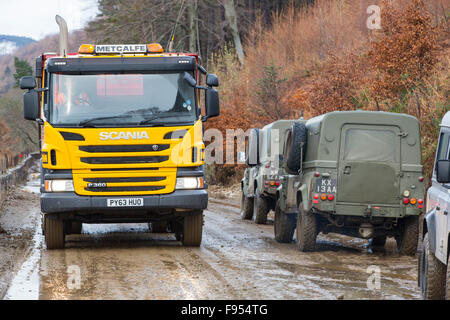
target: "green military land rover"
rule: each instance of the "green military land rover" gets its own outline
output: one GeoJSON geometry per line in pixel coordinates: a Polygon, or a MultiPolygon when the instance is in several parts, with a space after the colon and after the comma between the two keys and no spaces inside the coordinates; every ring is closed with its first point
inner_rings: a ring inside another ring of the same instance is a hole
{"type": "Polygon", "coordinates": [[[294,122],[286,137],[284,148],[284,168],[290,174],[281,179],[275,211],[275,238],[282,243],[291,241],[296,228],[297,245],[300,251],[313,251],[316,245],[316,238],[319,233],[337,233],[371,240],[373,245],[384,246],[387,237],[395,237],[399,254],[412,255],[416,253],[419,229],[419,216],[424,210],[424,198],[425,190],[422,165],[419,126],[418,120],[410,115],[382,112],[359,111],[330,112],[311,119],[304,123],[294,122]],[[291,210],[295,205],[297,212],[291,210]]]}

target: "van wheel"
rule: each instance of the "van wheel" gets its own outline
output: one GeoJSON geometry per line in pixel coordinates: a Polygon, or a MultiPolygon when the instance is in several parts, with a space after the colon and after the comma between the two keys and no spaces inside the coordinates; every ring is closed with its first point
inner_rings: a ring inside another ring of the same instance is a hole
{"type": "Polygon", "coordinates": [[[445,296],[445,289],[446,266],[437,259],[431,251],[430,248],[429,236],[426,232],[422,245],[421,251],[419,257],[419,283],[423,298],[429,300],[442,300],[445,296]]]}
{"type": "Polygon", "coordinates": [[[418,216],[408,216],[410,217],[405,217],[401,223],[400,228],[400,235],[395,237],[397,244],[397,250],[400,255],[408,255],[412,256],[416,254],[417,250],[418,241],[419,233],[419,220],[418,216]]]}
{"type": "Polygon", "coordinates": [[[260,195],[258,190],[256,190],[254,200],[253,221],[257,224],[265,224],[267,221],[267,217],[269,210],[269,199],[262,195],[260,195]]]}
{"type": "Polygon", "coordinates": [[[241,202],[241,207],[240,205],[241,210],[240,213],[241,219],[245,220],[249,220],[252,219],[254,207],[253,209],[254,199],[253,197],[246,197],[242,191],[241,202]]]}
{"type": "Polygon", "coordinates": [[[64,221],[59,218],[50,218],[47,214],[44,216],[45,226],[45,241],[47,249],[51,250],[54,249],[60,249],[64,248],[65,241],[64,226],[64,221]]]}
{"type": "Polygon", "coordinates": [[[310,211],[306,212],[303,208],[303,204],[300,202],[297,220],[297,233],[296,231],[297,239],[297,247],[301,252],[313,251],[315,250],[317,233],[317,220],[315,215],[310,211]]]}
{"type": "Polygon", "coordinates": [[[151,222],[151,231],[154,233],[165,233],[167,232],[167,228],[168,224],[167,221],[153,221],[155,222],[151,222]]]}
{"type": "Polygon", "coordinates": [[[387,237],[386,235],[382,236],[378,236],[371,239],[371,245],[377,247],[384,247],[386,243],[387,237]]]}
{"type": "Polygon", "coordinates": [[[184,217],[183,226],[182,242],[184,246],[193,246],[197,247],[200,246],[202,240],[203,218],[203,211],[200,211],[200,213],[196,212],[191,215],[184,217]]]}
{"type": "Polygon", "coordinates": [[[276,241],[282,243],[288,243],[292,242],[293,237],[296,226],[296,214],[287,214],[281,210],[278,199],[275,209],[274,228],[274,232],[276,241]]]}

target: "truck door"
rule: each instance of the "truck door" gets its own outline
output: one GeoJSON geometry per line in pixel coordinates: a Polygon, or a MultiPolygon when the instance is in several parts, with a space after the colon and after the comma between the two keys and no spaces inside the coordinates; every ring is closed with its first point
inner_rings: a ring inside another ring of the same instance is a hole
{"type": "Polygon", "coordinates": [[[341,133],[341,140],[339,160],[337,196],[337,202],[361,204],[399,205],[400,197],[400,150],[401,140],[399,127],[393,126],[382,126],[349,124],[343,126],[341,133]]]}
{"type": "MultiPolygon", "coordinates": [[[[429,203],[427,207],[430,211],[435,209],[436,227],[435,225],[436,249],[435,254],[437,258],[446,264],[447,260],[448,236],[450,220],[448,213],[450,209],[450,184],[441,184],[436,181],[435,170],[434,172],[432,180],[433,187],[429,189],[428,199],[429,203]]],[[[436,160],[441,160],[450,159],[450,129],[442,128],[437,153],[436,160]]]]}

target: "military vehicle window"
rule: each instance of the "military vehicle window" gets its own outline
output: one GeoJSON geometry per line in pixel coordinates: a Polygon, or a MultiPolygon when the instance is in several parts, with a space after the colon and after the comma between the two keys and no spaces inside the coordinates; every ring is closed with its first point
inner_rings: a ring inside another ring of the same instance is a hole
{"type": "Polygon", "coordinates": [[[386,130],[354,129],[346,130],[343,160],[352,161],[364,161],[387,162],[399,162],[396,142],[397,136],[394,131],[386,130]]]}
{"type": "Polygon", "coordinates": [[[437,160],[442,160],[449,159],[449,147],[450,133],[446,133],[442,132],[440,137],[437,158],[437,160]]]}

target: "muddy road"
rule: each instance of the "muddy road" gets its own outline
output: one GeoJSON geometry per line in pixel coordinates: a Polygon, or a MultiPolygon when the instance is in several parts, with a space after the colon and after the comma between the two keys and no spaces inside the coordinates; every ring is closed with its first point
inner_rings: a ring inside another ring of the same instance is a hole
{"type": "MultiPolygon", "coordinates": [[[[374,250],[367,245],[367,241],[336,235],[319,235],[317,253],[302,253],[297,251],[294,244],[278,244],[273,237],[273,220],[266,225],[258,225],[240,219],[237,200],[226,199],[211,199],[205,218],[203,241],[201,248],[185,248],[170,234],[151,234],[145,224],[83,225],[83,234],[67,236],[68,243],[65,250],[46,251],[40,229],[38,195],[32,195],[33,180],[28,187],[17,192],[24,200],[8,201],[3,223],[11,230],[15,230],[13,225],[15,210],[20,210],[28,245],[17,251],[19,257],[11,257],[8,268],[0,269],[4,284],[1,298],[6,299],[417,299],[421,296],[416,284],[416,257],[400,257],[395,252],[395,242],[389,239],[386,249],[374,250]],[[379,287],[374,279],[373,270],[379,270],[379,287]]],[[[20,225],[13,236],[20,237],[20,225]]]]}

